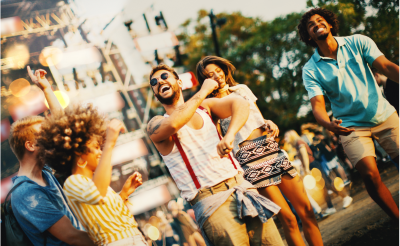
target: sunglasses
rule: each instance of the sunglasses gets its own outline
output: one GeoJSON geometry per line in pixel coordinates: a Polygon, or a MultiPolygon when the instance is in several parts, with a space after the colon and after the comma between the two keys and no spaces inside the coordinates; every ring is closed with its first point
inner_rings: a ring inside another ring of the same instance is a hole
{"type": "MultiPolygon", "coordinates": [[[[154,78],[150,80],[150,85],[153,86],[157,85],[158,81],[158,79],[156,78],[154,78]]],[[[160,77],[163,81],[164,80],[168,79],[169,76],[168,73],[162,73],[160,77]]]]}

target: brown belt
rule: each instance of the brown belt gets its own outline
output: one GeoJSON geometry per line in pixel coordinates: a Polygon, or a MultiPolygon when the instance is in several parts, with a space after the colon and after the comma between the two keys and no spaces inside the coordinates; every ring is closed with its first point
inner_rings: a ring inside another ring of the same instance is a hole
{"type": "Polygon", "coordinates": [[[243,175],[239,173],[233,177],[225,180],[213,186],[208,188],[204,188],[200,189],[194,199],[188,202],[193,206],[198,202],[208,197],[220,192],[228,190],[232,188],[241,184],[244,180],[243,175]]]}

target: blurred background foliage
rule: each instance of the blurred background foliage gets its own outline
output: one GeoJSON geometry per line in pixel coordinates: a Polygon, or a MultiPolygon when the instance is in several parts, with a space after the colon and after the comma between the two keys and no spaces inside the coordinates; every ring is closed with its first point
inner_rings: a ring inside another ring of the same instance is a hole
{"type": "MultiPolygon", "coordinates": [[[[227,18],[227,23],[217,29],[219,43],[222,56],[231,61],[237,70],[234,75],[236,82],[247,84],[258,98],[257,103],[265,118],[273,120],[279,127],[282,133],[289,129],[300,130],[301,125],[308,122],[315,122],[307,94],[302,82],[302,68],[314,52],[312,48],[301,42],[297,30],[297,26],[301,17],[304,12],[294,13],[279,17],[271,21],[263,21],[258,18],[245,17],[240,12],[216,14],[217,18],[227,18]]],[[[399,54],[399,0],[385,0],[380,1],[364,0],[340,0],[336,1],[322,0],[314,1],[308,0],[307,7],[323,7],[336,13],[340,22],[339,36],[346,36],[354,34],[362,34],[371,37],[388,59],[398,64],[399,54]]],[[[189,19],[181,25],[178,37],[185,50],[184,63],[190,71],[194,71],[198,61],[208,55],[215,55],[214,47],[211,34],[210,22],[207,10],[200,10],[196,19],[189,19]]],[[[326,107],[329,111],[329,102],[326,107]]]]}

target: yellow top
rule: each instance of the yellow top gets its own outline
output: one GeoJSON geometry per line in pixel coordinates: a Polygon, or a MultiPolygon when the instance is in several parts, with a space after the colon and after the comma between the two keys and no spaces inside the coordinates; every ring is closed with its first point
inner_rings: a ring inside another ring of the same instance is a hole
{"type": "Polygon", "coordinates": [[[103,245],[140,234],[140,232],[137,228],[137,224],[121,197],[109,186],[106,196],[103,198],[92,180],[80,174],[75,175],[71,175],[65,182],[64,187],[64,192],[73,211],[87,231],[91,239],[98,245],[103,245]]]}

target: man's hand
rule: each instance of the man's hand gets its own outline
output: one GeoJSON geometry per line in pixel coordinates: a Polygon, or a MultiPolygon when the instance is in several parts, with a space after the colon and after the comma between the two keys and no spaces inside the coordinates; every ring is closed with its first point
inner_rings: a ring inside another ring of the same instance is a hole
{"type": "Polygon", "coordinates": [[[235,136],[230,134],[226,134],[224,138],[217,144],[217,150],[218,154],[222,157],[228,157],[228,154],[232,151],[233,147],[233,142],[235,138],[235,136]]]}
{"type": "Polygon", "coordinates": [[[51,88],[51,86],[45,76],[47,73],[45,70],[41,69],[36,70],[34,75],[29,65],[28,67],[27,65],[27,69],[29,76],[34,84],[38,86],[42,91],[46,90],[47,88],[51,88]]]}
{"type": "Polygon", "coordinates": [[[265,124],[264,125],[266,130],[267,130],[270,134],[271,132],[273,137],[278,137],[279,133],[279,129],[275,123],[270,120],[266,120],[264,119],[265,124]]]}
{"type": "Polygon", "coordinates": [[[106,143],[108,143],[114,146],[116,142],[120,132],[124,132],[124,126],[122,122],[116,119],[112,119],[107,126],[106,135],[106,143]]]}
{"type": "Polygon", "coordinates": [[[346,136],[354,132],[354,129],[351,129],[340,126],[340,125],[342,122],[342,120],[334,120],[330,122],[331,123],[327,125],[327,129],[337,134],[346,136]]]}
{"type": "Polygon", "coordinates": [[[218,89],[219,87],[218,83],[215,80],[211,79],[206,79],[203,83],[202,88],[201,86],[201,90],[203,90],[207,92],[207,95],[213,92],[213,91],[218,89]]]}
{"type": "Polygon", "coordinates": [[[125,201],[129,196],[131,194],[136,190],[136,188],[142,185],[142,177],[140,173],[138,172],[136,172],[131,175],[128,178],[123,186],[123,187],[120,193],[121,198],[125,201]]]}

